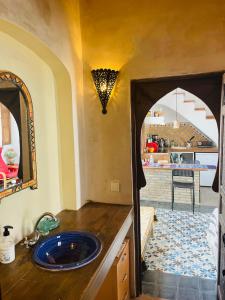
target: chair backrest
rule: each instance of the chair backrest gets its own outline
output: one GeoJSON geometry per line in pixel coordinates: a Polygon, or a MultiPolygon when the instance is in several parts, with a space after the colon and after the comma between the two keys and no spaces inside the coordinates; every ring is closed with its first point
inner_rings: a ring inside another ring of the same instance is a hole
{"type": "Polygon", "coordinates": [[[172,171],[172,176],[176,176],[189,177],[193,177],[194,179],[194,171],[192,170],[181,169],[177,170],[175,169],[173,170],[172,171]]]}

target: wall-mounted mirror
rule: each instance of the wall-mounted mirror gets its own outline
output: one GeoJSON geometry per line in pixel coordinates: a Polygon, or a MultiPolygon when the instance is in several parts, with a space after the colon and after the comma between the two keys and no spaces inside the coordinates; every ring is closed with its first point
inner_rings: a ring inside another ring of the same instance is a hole
{"type": "Polygon", "coordinates": [[[33,107],[31,97],[29,92],[23,81],[13,73],[5,71],[0,71],[0,199],[11,194],[28,187],[37,188],[36,165],[35,139],[34,132],[33,107]]]}

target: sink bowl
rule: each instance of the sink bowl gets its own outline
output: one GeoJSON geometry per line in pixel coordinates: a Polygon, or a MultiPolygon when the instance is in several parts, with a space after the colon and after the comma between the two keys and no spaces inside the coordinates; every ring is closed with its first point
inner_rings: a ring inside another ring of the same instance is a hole
{"type": "Polygon", "coordinates": [[[72,231],[70,232],[63,232],[49,237],[45,239],[38,243],[34,250],[33,257],[34,262],[41,267],[52,271],[67,270],[71,270],[79,268],[88,264],[92,262],[99,254],[101,250],[101,242],[94,234],[87,232],[72,231]]]}

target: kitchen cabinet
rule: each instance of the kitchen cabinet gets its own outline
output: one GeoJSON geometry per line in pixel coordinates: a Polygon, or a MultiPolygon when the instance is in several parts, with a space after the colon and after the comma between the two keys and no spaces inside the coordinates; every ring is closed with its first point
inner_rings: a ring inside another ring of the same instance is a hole
{"type": "Polygon", "coordinates": [[[201,171],[200,174],[200,186],[212,187],[213,183],[215,177],[217,164],[218,162],[218,153],[204,153],[200,152],[202,153],[195,153],[195,160],[199,161],[201,165],[210,165],[215,166],[215,169],[210,169],[207,171],[201,171]]]}
{"type": "Polygon", "coordinates": [[[95,300],[126,300],[130,299],[129,290],[129,241],[127,238],[122,245],[120,250],[117,255],[109,272],[104,282],[101,287],[95,300]]]}

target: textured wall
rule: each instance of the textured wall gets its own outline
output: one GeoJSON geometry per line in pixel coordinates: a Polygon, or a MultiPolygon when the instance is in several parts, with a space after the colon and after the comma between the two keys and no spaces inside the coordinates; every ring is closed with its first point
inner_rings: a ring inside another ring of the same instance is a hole
{"type": "MultiPolygon", "coordinates": [[[[79,208],[87,199],[106,202],[128,203],[132,201],[131,152],[130,99],[130,79],[146,78],[204,72],[225,69],[225,3],[221,0],[205,0],[193,1],[164,0],[118,1],[90,0],[80,0],[80,12],[78,1],[48,0],[22,0],[6,1],[0,0],[1,7],[0,18],[4,19],[15,24],[36,37],[53,52],[65,66],[71,79],[72,103],[66,109],[62,106],[58,109],[64,113],[64,124],[66,124],[71,106],[73,111],[73,125],[63,131],[63,144],[67,145],[68,157],[65,168],[75,170],[76,174],[76,180],[70,177],[67,184],[68,191],[77,184],[76,189],[76,203],[75,208],[79,208]],[[108,115],[103,117],[91,77],[90,70],[97,67],[110,67],[121,70],[119,79],[108,108],[108,115]],[[110,179],[119,179],[121,183],[121,193],[110,192],[110,179]],[[71,143],[69,131],[73,131],[74,139],[71,143]],[[83,96],[83,73],[84,75],[84,99],[83,96]],[[82,44],[80,32],[82,27],[82,44]],[[73,154],[73,145],[75,150],[73,154]]],[[[64,76],[60,81],[60,74],[53,74],[61,86],[65,85],[64,76]]],[[[66,104],[69,98],[67,95],[60,95],[66,104]]],[[[65,206],[73,207],[71,198],[65,206]]],[[[42,59],[48,59],[44,51],[42,59]]],[[[25,36],[23,43],[27,43],[25,36]]],[[[30,42],[30,47],[35,47],[30,42]]],[[[7,25],[3,30],[7,31],[7,25]]]]}
{"type": "Polygon", "coordinates": [[[86,165],[87,195],[89,199],[107,202],[129,203],[132,199],[131,168],[131,137],[130,114],[130,79],[147,78],[214,71],[225,69],[225,2],[220,0],[213,1],[209,0],[190,1],[166,0],[153,1],[149,0],[107,1],[107,6],[104,0],[83,0],[80,2],[83,45],[84,69],[84,96],[86,135],[86,147],[85,151],[86,165]],[[108,107],[108,115],[102,116],[100,105],[96,95],[91,76],[90,70],[97,67],[110,67],[120,70],[119,80],[108,107]],[[121,193],[110,193],[109,182],[113,178],[121,180],[121,193]]]}
{"type": "Polygon", "coordinates": [[[67,171],[67,178],[61,177],[61,185],[64,186],[65,196],[65,207],[70,208],[79,208],[85,201],[85,189],[83,185],[85,181],[85,177],[82,172],[85,160],[83,156],[83,139],[84,135],[83,128],[83,103],[82,99],[83,87],[82,51],[80,27],[79,4],[79,0],[57,0],[53,1],[49,0],[34,0],[28,1],[24,0],[6,1],[0,0],[1,7],[0,14],[0,31],[7,33],[32,50],[48,64],[53,73],[57,100],[57,109],[59,114],[58,123],[58,129],[60,133],[60,153],[63,157],[63,162],[61,162],[61,168],[67,171]]]}
{"type": "Polygon", "coordinates": [[[0,31],[6,34],[1,41],[1,48],[0,69],[6,69],[16,73],[27,83],[34,103],[34,109],[37,153],[38,182],[39,188],[34,191],[27,189],[7,198],[2,199],[0,207],[0,225],[11,224],[15,227],[15,236],[17,241],[33,230],[32,224],[45,211],[59,212],[62,208],[78,208],[84,203],[86,198],[81,191],[85,192],[84,188],[80,188],[84,181],[80,183],[79,179],[86,176],[81,176],[83,168],[82,163],[85,159],[79,157],[82,147],[83,126],[82,97],[82,56],[79,11],[78,1],[70,0],[66,1],[36,0],[27,1],[23,0],[7,1],[0,1],[1,6],[0,15],[0,31]],[[11,40],[11,45],[7,42],[11,40]]]}
{"type": "Polygon", "coordinates": [[[31,51],[5,34],[0,33],[1,54],[0,59],[0,70],[7,69],[18,75],[25,83],[32,97],[34,113],[35,136],[37,160],[38,189],[34,190],[27,189],[5,198],[1,200],[0,209],[0,227],[9,224],[14,226],[14,235],[16,240],[20,240],[23,236],[33,231],[33,227],[32,223],[45,211],[50,211],[57,214],[63,207],[60,183],[60,171],[57,126],[57,119],[56,102],[54,86],[54,78],[48,66],[31,51]],[[37,73],[42,75],[37,78],[37,73]]]}

